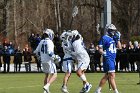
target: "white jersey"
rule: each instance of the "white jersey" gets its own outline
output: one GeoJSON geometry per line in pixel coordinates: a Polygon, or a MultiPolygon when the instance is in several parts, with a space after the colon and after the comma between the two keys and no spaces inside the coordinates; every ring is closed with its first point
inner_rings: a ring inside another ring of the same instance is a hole
{"type": "Polygon", "coordinates": [[[38,54],[36,53],[40,52],[41,62],[44,63],[46,62],[53,61],[51,57],[50,58],[51,53],[53,56],[54,52],[54,45],[52,41],[53,40],[51,40],[48,38],[47,38],[43,40],[42,39],[34,52],[34,53],[38,54]]]}
{"type": "Polygon", "coordinates": [[[71,49],[72,51],[72,46],[70,42],[62,42],[63,51],[65,55],[64,54],[64,58],[67,58],[72,57],[70,53],[71,49]]]}
{"type": "Polygon", "coordinates": [[[72,46],[70,42],[65,42],[63,41],[62,43],[63,51],[65,55],[64,55],[62,67],[62,71],[71,73],[71,72],[73,69],[73,60],[72,56],[70,52],[72,50],[72,46]]]}
{"type": "Polygon", "coordinates": [[[76,40],[72,43],[72,44],[74,51],[73,53],[72,51],[72,56],[73,54],[76,58],[78,62],[78,68],[81,68],[83,71],[83,69],[87,69],[88,65],[89,65],[90,59],[88,54],[83,44],[83,41],[80,39],[76,40]]]}

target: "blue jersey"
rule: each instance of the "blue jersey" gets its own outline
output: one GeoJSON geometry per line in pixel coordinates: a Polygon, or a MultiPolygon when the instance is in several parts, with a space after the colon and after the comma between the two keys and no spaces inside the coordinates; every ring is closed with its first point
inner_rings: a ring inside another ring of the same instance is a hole
{"type": "Polygon", "coordinates": [[[106,53],[105,57],[109,57],[115,59],[116,57],[116,44],[114,40],[114,39],[107,35],[104,35],[99,42],[99,46],[103,48],[103,49],[106,53]]]}
{"type": "Polygon", "coordinates": [[[109,35],[104,35],[99,42],[99,47],[102,47],[105,53],[103,56],[103,67],[105,72],[112,71],[116,70],[115,69],[115,65],[116,51],[116,44],[112,37],[108,36],[109,35]]]}

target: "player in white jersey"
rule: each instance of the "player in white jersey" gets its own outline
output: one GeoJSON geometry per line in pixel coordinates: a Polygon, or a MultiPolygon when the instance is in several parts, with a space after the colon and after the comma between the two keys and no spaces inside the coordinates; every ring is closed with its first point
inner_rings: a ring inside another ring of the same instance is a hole
{"type": "Polygon", "coordinates": [[[34,52],[34,53],[38,54],[38,52],[40,53],[41,63],[43,68],[43,72],[45,73],[44,85],[43,90],[44,88],[44,93],[50,93],[49,88],[49,87],[52,83],[53,82],[54,82],[57,77],[57,72],[55,63],[56,59],[58,62],[58,60],[60,61],[59,57],[58,56],[54,54],[54,45],[52,41],[53,37],[53,31],[51,29],[47,29],[43,34],[42,39],[34,52]]]}
{"type": "Polygon", "coordinates": [[[71,51],[71,54],[75,57],[78,62],[78,68],[76,72],[78,76],[83,82],[83,87],[81,91],[79,92],[82,93],[87,93],[91,90],[89,89],[93,86],[87,81],[85,74],[85,72],[89,65],[90,59],[88,54],[83,43],[83,41],[81,37],[81,36],[77,30],[73,30],[71,33],[72,37],[72,45],[73,51],[71,51]]]}
{"type": "Polygon", "coordinates": [[[62,39],[62,44],[64,55],[65,53],[63,60],[62,71],[65,72],[65,75],[63,79],[63,84],[61,90],[63,93],[69,93],[67,89],[67,84],[69,79],[71,75],[71,73],[73,69],[73,60],[72,56],[69,51],[70,50],[72,50],[72,47],[70,41],[69,42],[67,32],[63,32],[60,37],[61,41],[62,39]]]}

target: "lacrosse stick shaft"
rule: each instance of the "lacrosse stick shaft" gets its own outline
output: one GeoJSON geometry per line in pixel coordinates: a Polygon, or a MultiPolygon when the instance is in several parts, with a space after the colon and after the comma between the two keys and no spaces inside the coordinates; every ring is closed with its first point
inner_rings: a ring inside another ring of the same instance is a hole
{"type": "Polygon", "coordinates": [[[73,18],[73,16],[70,23],[70,30],[72,28],[73,18]]]}
{"type": "MultiPolygon", "coordinates": [[[[109,90],[111,90],[111,88],[109,76],[108,77],[108,78],[109,90]]],[[[108,73],[107,74],[108,76],[108,73]]]]}

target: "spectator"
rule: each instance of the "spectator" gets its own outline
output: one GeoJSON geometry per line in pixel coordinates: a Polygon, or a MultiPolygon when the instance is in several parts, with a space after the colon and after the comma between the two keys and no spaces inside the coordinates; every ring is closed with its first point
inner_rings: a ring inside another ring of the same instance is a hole
{"type": "Polygon", "coordinates": [[[122,44],[122,48],[121,52],[120,56],[121,54],[120,59],[120,70],[123,71],[129,71],[129,67],[128,56],[127,52],[128,53],[126,46],[126,44],[122,44]]]}
{"type": "MultiPolygon", "coordinates": [[[[55,48],[54,49],[55,53],[59,55],[61,58],[62,59],[63,59],[64,55],[63,49],[61,45],[61,41],[58,34],[56,34],[53,40],[54,42],[55,48]]],[[[60,69],[60,72],[62,72],[62,66],[63,60],[60,60],[62,61],[58,64],[60,65],[56,65],[57,69],[60,69]]]]}
{"type": "Polygon", "coordinates": [[[97,65],[99,67],[100,71],[102,71],[101,68],[101,60],[100,62],[101,54],[99,52],[98,46],[96,46],[95,56],[94,57],[95,61],[94,66],[95,64],[95,71],[97,71],[97,65]]]}
{"type": "Polygon", "coordinates": [[[37,34],[35,38],[35,50],[36,48],[40,42],[41,40],[41,38],[39,34],[37,34]]]}
{"type": "Polygon", "coordinates": [[[41,72],[42,71],[41,66],[41,64],[40,53],[38,53],[39,56],[36,55],[34,56],[36,64],[37,64],[37,68],[38,72],[41,72]]]}
{"type": "Polygon", "coordinates": [[[19,47],[15,50],[14,57],[14,72],[17,72],[17,68],[19,72],[20,72],[22,61],[22,53],[19,47]]]}
{"type": "Polygon", "coordinates": [[[94,61],[95,50],[96,50],[93,43],[91,43],[89,47],[88,51],[90,58],[90,68],[93,73],[95,70],[94,66],[95,60],[94,61]]]}
{"type": "Polygon", "coordinates": [[[118,65],[120,61],[120,54],[121,50],[119,49],[115,50],[117,51],[116,56],[115,62],[116,60],[115,70],[118,71],[119,69],[118,70],[118,65]]]}
{"type": "Polygon", "coordinates": [[[130,63],[131,71],[135,71],[135,64],[134,64],[136,60],[135,59],[135,50],[133,45],[131,44],[130,43],[128,50],[129,48],[128,52],[129,56],[128,59],[130,63]]]}
{"type": "Polygon", "coordinates": [[[8,48],[9,45],[6,39],[5,41],[4,39],[3,46],[7,46],[8,48]]]}
{"type": "Polygon", "coordinates": [[[4,46],[3,55],[4,68],[4,72],[6,72],[6,64],[7,66],[7,72],[11,71],[10,70],[10,63],[11,57],[10,59],[10,54],[9,50],[7,46],[4,46]]]}
{"type": "Polygon", "coordinates": [[[33,52],[36,48],[35,35],[36,34],[32,33],[28,40],[30,43],[30,45],[32,49],[33,52]]]}
{"type": "Polygon", "coordinates": [[[138,70],[138,68],[140,64],[140,57],[139,59],[140,55],[139,52],[140,54],[140,49],[138,41],[134,41],[134,45],[135,55],[135,59],[137,67],[137,72],[138,70]]]}
{"type": "Polygon", "coordinates": [[[0,41],[0,73],[1,71],[2,64],[1,60],[1,56],[3,52],[2,53],[3,47],[3,46],[0,41]]]}
{"type": "Polygon", "coordinates": [[[2,62],[1,61],[1,57],[2,53],[0,49],[0,71],[1,73],[2,62]]]}
{"type": "Polygon", "coordinates": [[[3,48],[3,46],[1,42],[0,43],[0,50],[4,49],[3,48]]]}
{"type": "Polygon", "coordinates": [[[8,48],[10,53],[10,54],[14,54],[14,46],[12,42],[9,42],[8,48]]]}
{"type": "Polygon", "coordinates": [[[138,48],[139,48],[138,55],[137,64],[136,62],[137,68],[137,70],[140,74],[140,44],[139,42],[138,48]]]}
{"type": "Polygon", "coordinates": [[[23,51],[24,60],[25,66],[25,68],[26,72],[30,72],[31,70],[31,60],[32,62],[31,52],[30,52],[28,47],[26,47],[23,51]]]}

